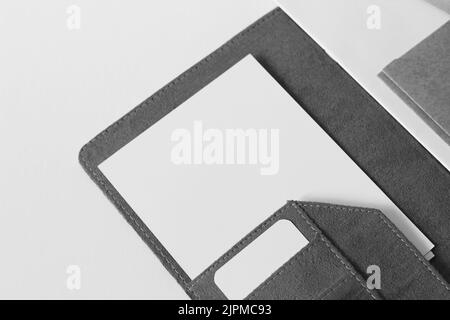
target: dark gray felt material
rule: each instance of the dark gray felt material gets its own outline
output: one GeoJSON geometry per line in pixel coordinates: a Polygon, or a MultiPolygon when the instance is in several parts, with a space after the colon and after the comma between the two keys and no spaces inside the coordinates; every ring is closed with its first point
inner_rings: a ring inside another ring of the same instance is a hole
{"type": "Polygon", "coordinates": [[[359,208],[326,204],[298,202],[298,206],[306,212],[311,219],[324,234],[333,241],[334,245],[345,254],[348,260],[360,274],[367,275],[367,266],[376,265],[381,268],[381,288],[379,292],[385,299],[450,299],[450,293],[448,284],[443,278],[421,255],[416,249],[384,215],[381,211],[373,209],[359,208]]]}
{"type": "Polygon", "coordinates": [[[360,283],[364,283],[361,277],[359,280],[346,270],[345,266],[334,256],[333,252],[329,249],[324,241],[317,237],[304,249],[295,256],[256,289],[252,294],[248,296],[248,299],[281,299],[285,300],[336,299],[377,299],[377,294],[371,292],[360,283]]]}
{"type": "MultiPolygon", "coordinates": [[[[280,9],[275,9],[167,85],[102,132],[81,149],[79,157],[80,162],[88,174],[107,196],[180,284],[192,298],[224,298],[223,294],[210,282],[213,272],[206,271],[219,267],[221,260],[203,273],[203,277],[191,280],[150,231],[151,226],[146,226],[98,168],[99,164],[248,54],[252,54],[258,61],[393,201],[436,245],[433,266],[448,280],[450,276],[450,196],[450,174],[365,91],[280,9]]],[[[372,262],[364,252],[378,253],[379,247],[348,245],[354,241],[365,237],[361,230],[371,231],[373,224],[365,220],[345,222],[350,224],[341,230],[333,226],[334,222],[327,222],[328,215],[319,210],[313,212],[313,219],[307,218],[307,210],[290,206],[287,213],[304,235],[311,241],[319,241],[310,252],[324,261],[324,267],[336,276],[321,284],[309,284],[310,292],[300,294],[299,285],[289,278],[295,289],[284,285],[285,293],[275,288],[281,288],[274,279],[271,283],[272,298],[283,297],[294,298],[294,293],[298,291],[297,298],[310,297],[317,294],[317,298],[378,298],[377,294],[368,291],[361,285],[366,263],[372,262]]],[[[389,268],[394,268],[401,277],[397,284],[396,276],[386,276],[386,290],[379,295],[386,298],[447,297],[448,288],[435,269],[421,259],[416,260],[412,258],[410,249],[388,237],[389,245],[395,253],[407,258],[408,264],[402,266],[407,274],[395,268],[397,259],[384,253],[378,262],[389,268]],[[414,281],[427,284],[424,292],[414,281]],[[430,275],[429,268],[436,276],[430,275]]],[[[380,242],[380,247],[385,239],[370,232],[362,243],[380,242]]],[[[280,279],[286,276],[302,278],[300,267],[294,271],[280,275],[280,279]]],[[[258,233],[252,233],[244,241],[237,244],[235,249],[246,245],[258,233]]],[[[269,298],[268,293],[263,287],[256,290],[259,296],[269,298]]],[[[308,266],[309,256],[305,255],[299,263],[308,266]]],[[[322,281],[324,271],[318,274],[315,280],[322,281]]],[[[228,260],[235,252],[225,254],[228,260]]]]}
{"type": "Polygon", "coordinates": [[[419,114],[450,146],[450,21],[443,26],[400,58],[395,60],[386,67],[380,75],[383,80],[419,114]]]}

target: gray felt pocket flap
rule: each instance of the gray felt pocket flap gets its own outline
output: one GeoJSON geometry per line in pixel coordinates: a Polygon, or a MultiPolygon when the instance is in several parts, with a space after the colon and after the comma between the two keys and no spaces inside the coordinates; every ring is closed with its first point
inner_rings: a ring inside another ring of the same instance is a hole
{"type": "Polygon", "coordinates": [[[251,232],[196,278],[192,282],[191,290],[198,299],[225,299],[226,297],[214,282],[214,273],[279,220],[285,219],[290,220],[309,241],[308,245],[302,249],[261,284],[246,298],[248,299],[326,299],[330,298],[337,299],[375,299],[379,298],[378,294],[368,289],[363,278],[307,215],[297,202],[290,201],[284,206],[251,232]]]}
{"type": "Polygon", "coordinates": [[[358,272],[366,278],[370,276],[369,270],[373,265],[380,269],[381,277],[381,288],[377,291],[384,299],[450,299],[450,289],[448,284],[434,268],[405,237],[385,216],[381,211],[374,209],[349,207],[318,203],[297,202],[298,205],[308,216],[345,256],[358,272]]]}
{"type": "Polygon", "coordinates": [[[449,286],[434,268],[420,254],[384,215],[381,211],[375,209],[351,207],[320,203],[290,201],[246,236],[195,279],[191,283],[190,288],[197,299],[227,299],[214,282],[214,273],[280,219],[290,220],[309,241],[309,244],[276,271],[250,294],[246,299],[450,299],[449,286]],[[379,286],[373,287],[372,279],[374,267],[379,270],[379,286]]]}

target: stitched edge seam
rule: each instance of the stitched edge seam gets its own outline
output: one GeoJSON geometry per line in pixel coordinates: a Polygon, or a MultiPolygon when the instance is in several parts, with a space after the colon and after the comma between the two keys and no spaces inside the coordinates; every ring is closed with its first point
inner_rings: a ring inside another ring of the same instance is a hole
{"type": "MultiPolygon", "coordinates": [[[[331,246],[326,238],[322,234],[322,233],[311,224],[305,216],[303,212],[298,208],[295,202],[289,201],[285,206],[275,213],[272,217],[267,220],[256,229],[249,234],[244,238],[229,251],[212,265],[203,273],[197,278],[192,281],[193,285],[197,283],[207,275],[211,273],[213,270],[233,253],[237,250],[241,248],[255,233],[257,233],[269,223],[270,223],[289,208],[289,207],[293,207],[301,217],[315,233],[319,240],[323,241],[327,247],[345,268],[345,270],[351,274],[373,299],[377,299],[353,270],[339,255],[331,246]]],[[[272,275],[269,280],[273,280],[282,274],[282,272],[275,275],[272,275]]],[[[247,297],[252,297],[258,293],[254,292],[247,297]]],[[[260,287],[256,290],[260,291],[263,287],[260,287]]],[[[294,259],[290,262],[293,263],[294,259]]]]}
{"type": "MultiPolygon", "coordinates": [[[[142,109],[162,96],[167,90],[181,82],[188,76],[199,69],[217,55],[230,48],[235,45],[252,31],[268,21],[275,16],[282,12],[280,8],[277,8],[243,31],[212,53],[197,63],[192,67],[183,73],[175,79],[156,92],[155,94],[148,98],[132,110],[101,132],[88,142],[86,146],[82,148],[82,153],[85,147],[93,143],[97,140],[104,137],[112,130],[118,126],[127,119],[133,116],[142,109]]],[[[173,110],[175,108],[171,108],[169,111],[173,110]]]]}
{"type": "MultiPolygon", "coordinates": [[[[143,236],[149,241],[153,248],[157,251],[159,256],[170,266],[170,269],[174,271],[177,279],[183,283],[187,288],[188,286],[188,282],[183,275],[179,273],[176,267],[164,253],[161,248],[152,238],[152,237],[144,228],[132,215],[128,210],[115,195],[114,192],[107,185],[103,180],[89,165],[89,163],[82,159],[87,168],[94,178],[107,193],[113,201],[119,208],[132,222],[138,229],[138,233],[143,236]]],[[[199,298],[196,292],[192,291],[188,287],[189,293],[192,293],[198,300],[199,298]]]]}
{"type": "Polygon", "coordinates": [[[450,291],[450,287],[436,274],[424,260],[424,258],[417,254],[416,250],[412,247],[396,229],[396,227],[378,210],[373,209],[351,208],[343,206],[326,205],[316,204],[312,204],[302,203],[301,206],[303,206],[330,209],[336,209],[346,211],[357,211],[365,213],[375,213],[378,218],[385,224],[389,227],[390,231],[394,233],[404,246],[406,246],[413,255],[425,266],[427,271],[430,272],[433,277],[448,291],[450,291]]]}
{"type": "Polygon", "coordinates": [[[325,293],[321,298],[320,296],[320,300],[325,300],[330,294],[334,292],[339,288],[343,286],[343,284],[347,283],[350,278],[346,277],[342,279],[336,285],[326,292],[325,293]]]}
{"type": "MultiPolygon", "coordinates": [[[[332,252],[334,256],[345,268],[345,269],[361,286],[369,294],[371,298],[376,300],[377,298],[365,285],[358,275],[353,270],[339,255],[331,246],[329,242],[317,228],[313,225],[310,222],[305,216],[305,215],[300,209],[294,201],[289,201],[285,208],[291,207],[290,206],[294,208],[300,216],[315,233],[319,240],[323,241],[328,249],[332,252]]],[[[270,281],[265,284],[269,283],[282,274],[283,273],[279,273],[270,277],[270,281]]],[[[249,296],[253,296],[259,293],[255,291],[249,296]]],[[[264,287],[263,285],[256,290],[261,291],[264,287]]]]}
{"type": "Polygon", "coordinates": [[[363,283],[362,279],[358,276],[351,266],[350,266],[340,257],[339,253],[334,250],[329,242],[323,235],[323,234],[312,225],[305,216],[305,214],[301,211],[296,202],[292,202],[292,205],[297,211],[306,223],[310,226],[312,230],[316,231],[319,235],[320,238],[334,255],[345,268],[359,283],[365,290],[373,299],[377,300],[377,297],[373,295],[373,294],[367,287],[365,283],[363,283]]]}

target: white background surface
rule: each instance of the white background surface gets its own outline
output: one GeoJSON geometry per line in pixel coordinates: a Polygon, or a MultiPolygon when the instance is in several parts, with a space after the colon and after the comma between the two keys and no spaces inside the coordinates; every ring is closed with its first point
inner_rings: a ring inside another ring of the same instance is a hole
{"type": "Polygon", "coordinates": [[[273,1],[256,0],[136,1],[83,1],[11,1],[0,3],[0,134],[2,146],[0,164],[0,298],[188,298],[180,287],[78,164],[78,152],[85,143],[136,105],[274,7],[273,1]],[[66,267],[73,264],[80,265],[82,274],[81,291],[69,291],[66,287],[66,267]],[[66,28],[67,6],[78,4],[82,11],[81,29],[71,31],[66,28]]]}
{"type": "MultiPolygon", "coordinates": [[[[11,0],[0,3],[0,134],[2,145],[0,164],[0,298],[188,298],[179,286],[83,171],[78,163],[77,156],[82,145],[133,107],[275,6],[271,0],[254,0],[136,1],[132,2],[105,0],[51,1],[11,0]],[[81,291],[71,291],[66,288],[66,267],[77,264],[82,270],[81,291]],[[72,3],[81,7],[81,30],[71,30],[66,28],[66,10],[72,3]]],[[[340,7],[335,13],[345,12],[346,7],[340,7]]],[[[420,23],[424,18],[421,16],[412,23],[420,23]]]]}

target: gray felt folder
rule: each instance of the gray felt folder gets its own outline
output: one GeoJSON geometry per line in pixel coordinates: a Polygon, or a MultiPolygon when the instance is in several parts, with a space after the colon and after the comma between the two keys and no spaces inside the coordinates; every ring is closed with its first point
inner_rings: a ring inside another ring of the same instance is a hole
{"type": "Polygon", "coordinates": [[[224,299],[225,296],[214,282],[214,273],[279,219],[289,219],[310,242],[306,246],[248,295],[246,299],[450,299],[450,289],[447,282],[450,278],[450,174],[350,76],[319,46],[280,9],[276,9],[263,17],[164,87],[98,135],[82,148],[79,159],[86,172],[101,189],[189,295],[192,299],[224,299]],[[385,193],[435,244],[434,257],[430,265],[379,210],[318,203],[296,202],[280,203],[281,208],[251,232],[195,278],[191,279],[154,235],[151,225],[145,225],[133,209],[98,168],[101,163],[239,61],[251,53],[258,61],[385,193]],[[370,290],[366,285],[368,265],[379,265],[382,271],[381,289],[370,290]]]}

